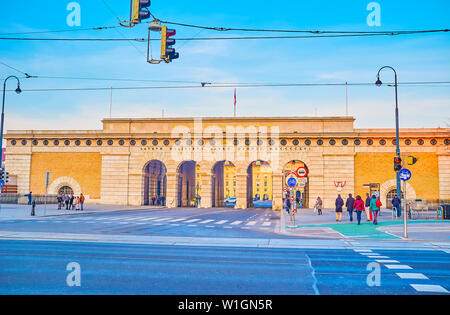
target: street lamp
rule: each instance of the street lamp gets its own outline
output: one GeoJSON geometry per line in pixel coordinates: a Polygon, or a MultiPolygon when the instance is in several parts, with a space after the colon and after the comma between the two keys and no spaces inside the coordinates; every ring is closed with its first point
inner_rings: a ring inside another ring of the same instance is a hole
{"type": "MultiPolygon", "coordinates": [[[[396,106],[395,110],[396,120],[396,153],[398,158],[401,158],[400,146],[399,135],[399,119],[398,98],[398,84],[397,73],[393,67],[389,66],[383,66],[378,72],[376,86],[381,87],[383,83],[382,82],[380,78],[380,74],[382,70],[387,68],[392,70],[394,72],[395,76],[395,96],[396,106]]],[[[402,200],[401,182],[399,172],[397,172],[397,196],[402,200]]],[[[398,208],[398,217],[402,216],[401,215],[401,206],[399,210],[398,208]]]]}
{"type": "Polygon", "coordinates": [[[4,80],[3,95],[2,109],[1,120],[0,142],[0,165],[1,165],[3,158],[3,140],[4,120],[4,112],[5,100],[6,86],[7,80],[11,78],[15,78],[17,81],[17,89],[14,91],[18,94],[19,94],[23,91],[20,88],[20,80],[15,76],[9,76],[4,80]]]}

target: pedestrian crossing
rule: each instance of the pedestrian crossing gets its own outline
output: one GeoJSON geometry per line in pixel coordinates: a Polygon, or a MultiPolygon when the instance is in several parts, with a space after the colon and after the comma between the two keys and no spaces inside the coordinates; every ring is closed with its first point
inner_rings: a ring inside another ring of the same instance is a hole
{"type": "Polygon", "coordinates": [[[179,218],[169,217],[151,217],[139,215],[102,216],[100,217],[87,214],[87,215],[72,217],[66,217],[47,219],[43,219],[36,221],[43,223],[57,223],[61,224],[65,223],[78,224],[76,223],[89,224],[107,224],[112,226],[116,225],[120,226],[131,225],[140,225],[161,226],[165,225],[170,226],[181,226],[183,225],[191,227],[204,227],[213,228],[217,227],[230,228],[248,228],[250,227],[266,229],[273,229],[276,225],[275,221],[271,221],[266,216],[256,221],[254,217],[251,217],[246,220],[228,220],[221,218],[217,219],[209,218],[202,218],[183,217],[179,218]]]}

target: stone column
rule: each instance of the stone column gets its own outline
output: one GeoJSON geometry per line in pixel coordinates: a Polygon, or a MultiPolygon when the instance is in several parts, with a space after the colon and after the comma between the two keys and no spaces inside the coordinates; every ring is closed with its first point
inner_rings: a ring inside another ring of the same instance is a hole
{"type": "Polygon", "coordinates": [[[211,172],[202,172],[201,175],[201,195],[200,208],[211,208],[212,206],[212,176],[211,172]]]}
{"type": "Polygon", "coordinates": [[[235,209],[247,209],[247,174],[246,170],[239,169],[237,170],[236,179],[236,186],[237,184],[236,193],[236,199],[237,197],[236,205],[235,209]]]}
{"type": "Polygon", "coordinates": [[[281,174],[274,174],[272,175],[273,193],[272,210],[282,210],[283,204],[283,175],[281,174]]]}
{"type": "Polygon", "coordinates": [[[175,208],[178,206],[177,195],[177,184],[178,186],[177,179],[177,173],[173,172],[168,172],[167,175],[167,187],[166,202],[166,206],[169,208],[175,208]]]}

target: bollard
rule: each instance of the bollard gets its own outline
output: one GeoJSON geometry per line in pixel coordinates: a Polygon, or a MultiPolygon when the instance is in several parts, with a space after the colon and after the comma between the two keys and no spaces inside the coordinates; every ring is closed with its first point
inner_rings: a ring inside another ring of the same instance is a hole
{"type": "Polygon", "coordinates": [[[35,216],[35,212],[36,202],[34,199],[31,204],[32,206],[31,216],[35,216]]]}

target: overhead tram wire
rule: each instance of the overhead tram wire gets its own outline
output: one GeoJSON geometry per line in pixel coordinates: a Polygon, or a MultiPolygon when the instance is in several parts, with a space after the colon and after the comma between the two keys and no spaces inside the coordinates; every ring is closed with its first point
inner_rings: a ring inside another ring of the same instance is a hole
{"type": "Polygon", "coordinates": [[[24,72],[3,62],[1,60],[0,63],[1,64],[15,71],[24,75],[25,75],[25,78],[36,78],[36,76],[32,76],[27,73],[24,72]]]}
{"type": "MultiPolygon", "coordinates": [[[[201,41],[224,40],[259,40],[282,39],[300,39],[323,38],[334,38],[357,37],[386,36],[415,35],[420,34],[449,32],[448,28],[440,30],[433,30],[411,31],[384,32],[378,33],[347,34],[319,35],[282,36],[247,36],[219,37],[177,38],[177,41],[201,41]]],[[[15,37],[0,37],[0,40],[34,41],[112,41],[126,41],[147,42],[148,39],[144,38],[37,38],[15,37]]],[[[159,41],[159,39],[151,39],[151,41],[159,41]]]]}
{"type": "MultiPolygon", "coordinates": [[[[103,87],[81,88],[54,88],[32,89],[26,89],[21,91],[26,92],[47,92],[70,91],[93,91],[116,90],[141,90],[164,89],[192,89],[215,88],[250,88],[273,87],[322,87],[326,86],[330,87],[349,86],[373,86],[373,83],[301,83],[271,84],[264,83],[260,84],[223,84],[193,85],[156,86],[126,87],[103,87]]],[[[400,83],[397,85],[408,86],[430,86],[438,84],[450,84],[449,80],[444,82],[410,82],[400,83]]],[[[439,86],[442,87],[450,87],[450,85],[446,86],[439,86]]],[[[7,90],[11,92],[15,90],[7,90]]]]}
{"type": "Polygon", "coordinates": [[[22,32],[8,33],[0,33],[0,36],[21,35],[38,34],[40,34],[59,33],[70,32],[74,32],[100,30],[105,30],[119,28],[122,26],[101,26],[99,27],[84,28],[74,29],[57,30],[39,31],[22,32]]]}

